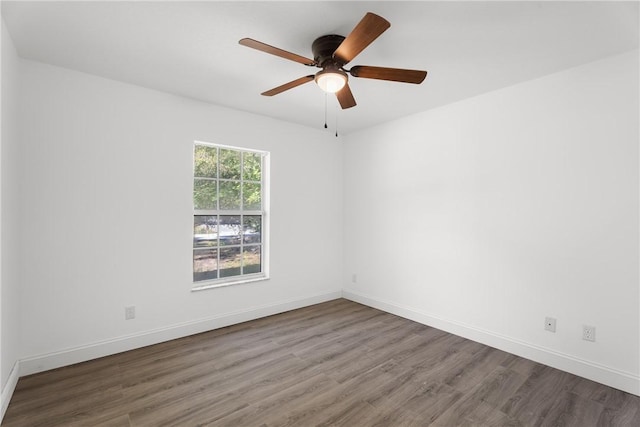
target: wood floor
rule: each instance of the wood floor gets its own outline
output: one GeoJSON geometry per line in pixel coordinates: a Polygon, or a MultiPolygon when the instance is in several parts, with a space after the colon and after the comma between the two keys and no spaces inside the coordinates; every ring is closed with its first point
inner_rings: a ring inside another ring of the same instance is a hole
{"type": "Polygon", "coordinates": [[[340,299],[329,302],[177,340],[34,375],[20,379],[4,419],[3,426],[315,426],[626,426],[640,426],[640,398],[510,354],[375,309],[340,299]]]}

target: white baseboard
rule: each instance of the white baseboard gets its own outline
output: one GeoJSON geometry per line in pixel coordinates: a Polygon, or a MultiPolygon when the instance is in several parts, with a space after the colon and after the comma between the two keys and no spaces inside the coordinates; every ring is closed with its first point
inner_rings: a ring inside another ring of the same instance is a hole
{"type": "Polygon", "coordinates": [[[19,367],[20,376],[28,375],[56,368],[86,361],[187,336],[244,322],[340,298],[342,293],[338,291],[329,293],[313,295],[308,297],[255,307],[248,309],[183,323],[148,331],[89,344],[56,352],[34,356],[20,360],[19,367]]]}
{"type": "Polygon", "coordinates": [[[640,376],[614,369],[584,360],[576,357],[485,330],[466,324],[430,315],[414,308],[404,306],[348,290],[342,290],[343,298],[347,299],[430,326],[540,363],[580,376],[635,395],[640,396],[640,376]]]}
{"type": "Polygon", "coordinates": [[[16,361],[10,373],[7,381],[2,390],[0,397],[0,424],[3,419],[12,396],[16,387],[19,377],[20,366],[20,362],[16,361]]]}

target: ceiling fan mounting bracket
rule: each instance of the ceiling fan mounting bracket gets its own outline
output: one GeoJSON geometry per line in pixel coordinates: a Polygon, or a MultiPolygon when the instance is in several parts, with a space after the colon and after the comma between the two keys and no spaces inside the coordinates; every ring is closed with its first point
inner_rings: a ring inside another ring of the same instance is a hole
{"type": "Polygon", "coordinates": [[[325,35],[318,38],[312,43],[312,51],[314,56],[314,60],[318,66],[323,68],[327,65],[336,65],[339,69],[343,64],[338,63],[334,58],[333,54],[346,37],[332,34],[333,35],[325,35]]]}

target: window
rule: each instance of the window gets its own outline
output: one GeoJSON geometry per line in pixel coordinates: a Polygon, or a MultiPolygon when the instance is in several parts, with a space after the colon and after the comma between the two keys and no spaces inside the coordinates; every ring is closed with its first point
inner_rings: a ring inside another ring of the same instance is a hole
{"type": "Polygon", "coordinates": [[[265,193],[265,159],[268,153],[218,145],[196,142],[194,146],[193,217],[193,280],[195,289],[266,278],[265,260],[265,193]]]}

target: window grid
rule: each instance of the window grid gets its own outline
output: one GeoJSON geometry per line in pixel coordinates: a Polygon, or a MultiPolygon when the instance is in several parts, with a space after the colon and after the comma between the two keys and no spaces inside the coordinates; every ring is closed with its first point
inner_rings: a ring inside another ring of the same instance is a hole
{"type": "MultiPolygon", "coordinates": [[[[200,143],[196,143],[193,148],[195,153],[199,145],[215,150],[215,177],[209,176],[199,176],[194,169],[194,189],[196,180],[207,181],[215,181],[215,204],[214,209],[196,209],[196,204],[194,196],[194,241],[193,245],[194,257],[194,283],[211,282],[219,282],[224,284],[241,279],[264,276],[264,264],[265,260],[264,247],[264,194],[265,190],[264,181],[264,157],[266,153],[200,143]],[[203,216],[214,217],[216,236],[215,245],[205,246],[198,246],[195,239],[196,217],[205,217],[203,216]],[[196,279],[196,252],[205,253],[212,250],[216,250],[215,277],[211,277],[196,279]],[[223,209],[222,203],[221,186],[223,182],[237,183],[239,187],[239,209],[223,209]],[[222,150],[239,154],[239,169],[237,173],[237,178],[222,178],[222,150]],[[260,209],[251,209],[245,210],[245,184],[259,185],[260,209]],[[226,270],[221,268],[223,260],[221,255],[237,248],[237,257],[239,261],[239,274],[226,274],[226,270]],[[245,171],[246,157],[250,155],[259,155],[260,180],[246,179],[247,171],[245,171]],[[239,223],[228,222],[232,226],[237,226],[238,230],[230,239],[231,243],[223,241],[222,230],[224,218],[230,221],[235,217],[239,218],[239,223]],[[251,225],[249,221],[249,217],[259,217],[258,242],[248,242],[247,231],[251,225]],[[259,260],[258,271],[247,271],[253,264],[248,264],[246,259],[249,254],[253,254],[252,247],[257,249],[259,260]],[[237,237],[237,243],[234,242],[237,237]]],[[[195,169],[195,158],[194,154],[194,167],[195,169]]]]}

